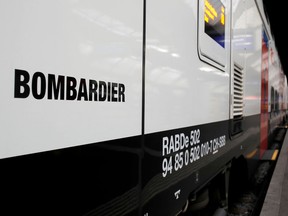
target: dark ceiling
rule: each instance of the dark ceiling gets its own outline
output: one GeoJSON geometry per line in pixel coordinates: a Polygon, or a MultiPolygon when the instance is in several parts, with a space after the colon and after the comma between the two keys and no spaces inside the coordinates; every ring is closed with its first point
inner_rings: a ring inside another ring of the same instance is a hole
{"type": "Polygon", "coordinates": [[[272,33],[274,36],[275,42],[284,72],[287,77],[288,73],[288,41],[285,41],[288,39],[288,35],[285,30],[288,26],[287,22],[285,21],[286,17],[287,14],[288,16],[288,11],[284,4],[279,4],[282,2],[275,0],[263,0],[264,6],[268,15],[270,22],[272,33]]]}

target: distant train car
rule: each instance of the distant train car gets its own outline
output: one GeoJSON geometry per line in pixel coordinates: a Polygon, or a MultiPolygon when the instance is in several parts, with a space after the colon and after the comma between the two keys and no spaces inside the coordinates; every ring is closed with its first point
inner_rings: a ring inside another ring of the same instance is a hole
{"type": "Polygon", "coordinates": [[[220,208],[227,209],[233,187],[240,188],[253,172],[252,164],[260,160],[270,146],[269,141],[277,127],[285,121],[287,116],[287,84],[261,0],[117,0],[94,1],[90,0],[37,1],[3,0],[0,4],[0,22],[1,26],[0,43],[0,97],[1,101],[0,112],[0,185],[2,197],[0,215],[107,216],[174,216],[190,211],[201,211],[209,206],[211,213],[220,208]],[[240,178],[236,181],[232,174],[236,169],[240,178]]]}

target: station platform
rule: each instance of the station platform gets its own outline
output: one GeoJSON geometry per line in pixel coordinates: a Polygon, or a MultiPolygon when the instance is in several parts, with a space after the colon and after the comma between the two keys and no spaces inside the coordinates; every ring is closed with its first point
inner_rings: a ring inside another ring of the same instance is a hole
{"type": "Polygon", "coordinates": [[[286,133],[282,145],[277,161],[273,174],[270,181],[269,185],[259,216],[287,216],[288,214],[288,158],[288,133],[286,133]]]}

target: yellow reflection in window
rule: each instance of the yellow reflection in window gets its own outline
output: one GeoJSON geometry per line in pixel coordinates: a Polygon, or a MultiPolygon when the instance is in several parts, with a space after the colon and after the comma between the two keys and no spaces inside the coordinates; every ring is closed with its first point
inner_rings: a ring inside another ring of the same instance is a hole
{"type": "Polygon", "coordinates": [[[221,7],[221,11],[219,7],[217,9],[217,7],[215,8],[213,3],[215,3],[215,1],[211,3],[209,0],[205,0],[204,18],[205,22],[210,23],[208,22],[215,21],[215,17],[216,18],[218,17],[218,13],[221,13],[220,19],[220,23],[223,25],[225,25],[225,9],[222,5],[221,7]]]}
{"type": "Polygon", "coordinates": [[[225,10],[223,6],[221,6],[221,24],[224,25],[225,25],[225,10]]]}

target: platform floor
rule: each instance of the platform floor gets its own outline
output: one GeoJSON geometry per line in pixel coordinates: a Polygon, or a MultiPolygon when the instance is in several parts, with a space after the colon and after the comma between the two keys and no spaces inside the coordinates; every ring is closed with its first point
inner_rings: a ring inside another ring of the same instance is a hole
{"type": "Polygon", "coordinates": [[[260,216],[287,216],[288,214],[288,164],[287,166],[288,158],[288,133],[286,133],[279,156],[277,160],[277,163],[267,191],[263,205],[260,214],[260,216]]]}

